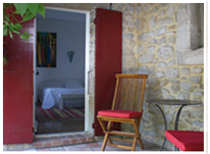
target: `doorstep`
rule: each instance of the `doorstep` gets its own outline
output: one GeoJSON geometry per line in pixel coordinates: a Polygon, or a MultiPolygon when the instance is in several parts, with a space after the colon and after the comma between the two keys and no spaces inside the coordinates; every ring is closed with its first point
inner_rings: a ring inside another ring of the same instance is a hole
{"type": "Polygon", "coordinates": [[[19,151],[21,150],[34,148],[35,149],[40,148],[53,147],[67,145],[77,144],[82,143],[93,142],[94,140],[94,136],[88,133],[80,133],[78,134],[74,133],[76,134],[71,134],[59,136],[41,137],[35,137],[34,142],[31,144],[20,144],[4,145],[3,150],[6,151],[19,151]]]}

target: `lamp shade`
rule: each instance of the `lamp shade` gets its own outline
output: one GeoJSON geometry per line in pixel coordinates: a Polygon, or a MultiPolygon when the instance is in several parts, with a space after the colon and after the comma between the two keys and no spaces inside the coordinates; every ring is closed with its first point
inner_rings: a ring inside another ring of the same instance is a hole
{"type": "Polygon", "coordinates": [[[70,62],[71,63],[73,59],[75,52],[73,51],[68,51],[67,54],[68,58],[70,62]]]}

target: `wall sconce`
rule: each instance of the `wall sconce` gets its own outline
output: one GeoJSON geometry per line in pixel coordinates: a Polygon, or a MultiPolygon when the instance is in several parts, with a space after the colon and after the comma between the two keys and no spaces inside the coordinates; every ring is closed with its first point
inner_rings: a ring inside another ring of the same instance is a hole
{"type": "Polygon", "coordinates": [[[68,58],[70,62],[71,63],[73,59],[75,52],[73,51],[68,51],[67,54],[68,58]]]}

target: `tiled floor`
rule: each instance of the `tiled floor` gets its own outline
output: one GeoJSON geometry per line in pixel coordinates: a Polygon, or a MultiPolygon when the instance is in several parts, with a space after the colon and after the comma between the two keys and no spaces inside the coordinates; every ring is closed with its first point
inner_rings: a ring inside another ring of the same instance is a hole
{"type": "MultiPolygon", "coordinates": [[[[100,151],[102,145],[102,141],[94,141],[94,137],[89,134],[83,133],[85,134],[77,134],[65,136],[42,138],[36,139],[33,144],[5,145],[3,151],[100,151]]],[[[154,151],[159,151],[160,147],[154,144],[150,143],[146,141],[143,141],[144,146],[143,150],[140,147],[138,143],[136,146],[136,151],[154,151]]],[[[130,150],[119,148],[108,146],[107,146],[105,150],[106,151],[130,151],[130,150]]],[[[129,146],[133,143],[118,141],[114,141],[114,143],[116,143],[124,145],[129,145],[129,146]]],[[[163,151],[168,151],[167,149],[163,149],[163,151]]]]}
{"type": "MultiPolygon", "coordinates": [[[[73,145],[63,146],[48,148],[31,149],[27,150],[22,150],[25,151],[100,151],[101,149],[102,141],[98,141],[100,142],[94,142],[83,144],[79,144],[73,145]]],[[[136,147],[136,151],[160,151],[159,150],[160,147],[150,143],[144,142],[144,146],[145,148],[146,149],[142,150],[138,144],[136,147]]],[[[131,151],[129,150],[108,146],[107,146],[105,150],[106,151],[131,151]]],[[[119,144],[119,141],[118,142],[119,144]]]]}

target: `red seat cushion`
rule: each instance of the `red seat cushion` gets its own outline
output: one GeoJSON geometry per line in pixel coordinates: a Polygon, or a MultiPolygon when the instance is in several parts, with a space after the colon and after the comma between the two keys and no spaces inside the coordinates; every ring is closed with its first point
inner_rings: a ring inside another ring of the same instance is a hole
{"type": "Polygon", "coordinates": [[[165,133],[165,137],[178,148],[183,151],[204,151],[204,133],[200,131],[191,131],[173,130],[166,130],[165,133]]]}
{"type": "Polygon", "coordinates": [[[101,110],[103,111],[98,111],[98,115],[103,116],[113,117],[124,118],[132,118],[140,116],[141,114],[140,112],[125,110],[101,110]]]}

